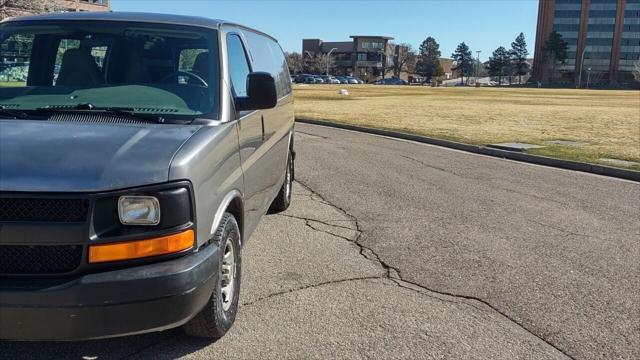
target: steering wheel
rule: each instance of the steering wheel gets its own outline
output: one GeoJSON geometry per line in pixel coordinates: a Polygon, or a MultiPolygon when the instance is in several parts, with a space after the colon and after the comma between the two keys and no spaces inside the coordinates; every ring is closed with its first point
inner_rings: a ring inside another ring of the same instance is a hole
{"type": "Polygon", "coordinates": [[[162,78],[161,82],[166,82],[170,80],[171,79],[176,78],[179,76],[185,76],[195,80],[202,84],[203,86],[208,87],[208,84],[205,79],[204,79],[200,76],[192,72],[181,70],[177,70],[177,71],[162,78]]]}

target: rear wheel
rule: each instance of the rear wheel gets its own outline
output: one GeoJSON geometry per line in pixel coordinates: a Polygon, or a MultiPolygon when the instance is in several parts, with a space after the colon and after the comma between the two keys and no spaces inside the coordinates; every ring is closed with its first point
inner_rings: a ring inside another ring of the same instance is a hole
{"type": "Polygon", "coordinates": [[[270,207],[271,212],[281,212],[287,210],[291,203],[292,191],[294,175],[294,165],[292,153],[293,152],[289,151],[285,176],[285,180],[278,194],[273,202],[270,207]]]}
{"type": "Polygon", "coordinates": [[[190,336],[217,339],[221,338],[231,327],[235,320],[238,307],[241,275],[240,231],[237,223],[233,215],[229,213],[225,213],[219,226],[214,236],[214,240],[219,246],[218,254],[219,258],[218,273],[216,286],[207,304],[194,318],[184,325],[185,332],[190,336]]]}

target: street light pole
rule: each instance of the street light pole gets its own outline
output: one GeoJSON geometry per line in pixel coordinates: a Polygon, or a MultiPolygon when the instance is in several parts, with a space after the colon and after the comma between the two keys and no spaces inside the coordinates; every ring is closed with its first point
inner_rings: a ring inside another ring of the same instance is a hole
{"type": "Polygon", "coordinates": [[[477,52],[476,50],[477,56],[476,74],[476,80],[475,78],[476,87],[478,84],[479,71],[480,65],[480,60],[479,56],[481,52],[479,49],[477,52]]]}
{"type": "Polygon", "coordinates": [[[338,50],[337,48],[333,48],[328,52],[327,57],[326,70],[326,74],[328,77],[329,73],[329,66],[331,58],[331,55],[333,51],[338,50]]]}
{"type": "Polygon", "coordinates": [[[580,67],[579,76],[579,80],[577,86],[577,88],[580,88],[581,86],[582,74],[583,70],[584,60],[586,50],[586,46],[585,46],[582,52],[581,57],[580,67]]]}
{"type": "Polygon", "coordinates": [[[588,74],[587,79],[586,88],[589,89],[590,77],[591,68],[590,67],[588,68],[587,69],[588,74]]]}

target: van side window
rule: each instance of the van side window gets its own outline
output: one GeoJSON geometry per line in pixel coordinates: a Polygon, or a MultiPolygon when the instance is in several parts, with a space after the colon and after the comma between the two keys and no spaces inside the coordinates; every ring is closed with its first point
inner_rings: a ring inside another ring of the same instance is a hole
{"type": "Polygon", "coordinates": [[[285,59],[284,54],[280,46],[274,41],[270,41],[269,43],[272,49],[273,54],[278,75],[276,79],[277,83],[279,97],[281,97],[291,93],[292,89],[291,85],[291,81],[289,73],[289,69],[285,59]]]}
{"type": "Polygon", "coordinates": [[[234,34],[230,34],[227,39],[227,48],[229,68],[229,74],[234,95],[240,97],[247,96],[247,78],[250,72],[250,70],[243,44],[239,36],[234,34]]]}
{"type": "Polygon", "coordinates": [[[279,45],[273,40],[263,35],[258,34],[251,31],[244,32],[254,65],[254,71],[261,71],[270,73],[275,78],[278,99],[290,93],[291,91],[290,79],[286,62],[282,51],[279,45]]]}

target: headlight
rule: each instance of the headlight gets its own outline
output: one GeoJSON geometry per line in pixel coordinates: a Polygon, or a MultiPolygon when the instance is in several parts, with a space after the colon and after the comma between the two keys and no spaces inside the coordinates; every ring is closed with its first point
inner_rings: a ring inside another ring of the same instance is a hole
{"type": "Polygon", "coordinates": [[[158,200],[156,197],[148,196],[121,196],[118,201],[118,210],[120,222],[124,225],[141,225],[154,226],[160,224],[160,205],[158,200]]]}

